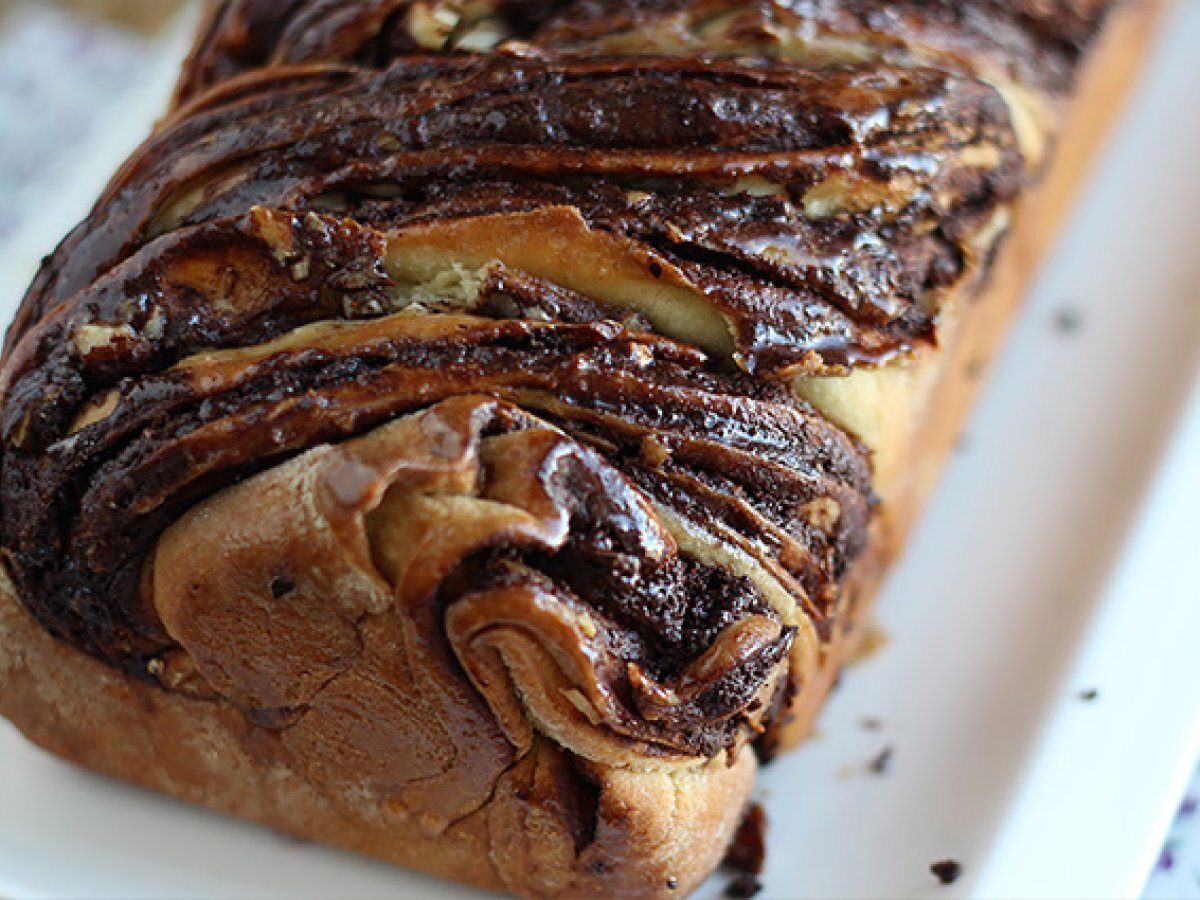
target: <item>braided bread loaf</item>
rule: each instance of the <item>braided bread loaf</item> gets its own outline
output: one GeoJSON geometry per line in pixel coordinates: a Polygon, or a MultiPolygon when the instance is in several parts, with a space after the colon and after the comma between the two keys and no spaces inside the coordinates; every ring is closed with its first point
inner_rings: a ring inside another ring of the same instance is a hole
{"type": "Polygon", "coordinates": [[[94,768],[292,831],[484,886],[530,895],[651,895],[692,890],[719,861],[744,806],[758,756],[795,742],[808,727],[916,503],[905,494],[928,409],[1021,196],[1043,172],[1082,55],[1104,19],[1105,0],[733,2],[729,0],[434,0],[226,0],[212,4],[170,113],[39,272],[7,337],[1,383],[0,538],[6,571],[0,620],[0,707],[38,742],[94,768]]]}

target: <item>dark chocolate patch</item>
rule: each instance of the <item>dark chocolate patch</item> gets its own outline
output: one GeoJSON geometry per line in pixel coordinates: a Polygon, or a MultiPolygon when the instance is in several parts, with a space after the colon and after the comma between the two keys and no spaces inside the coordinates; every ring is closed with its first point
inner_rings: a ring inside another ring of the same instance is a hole
{"type": "Polygon", "coordinates": [[[270,581],[269,588],[273,598],[280,599],[290,593],[295,589],[295,583],[289,576],[276,576],[270,581]]]}
{"type": "Polygon", "coordinates": [[[961,876],[963,869],[962,865],[958,861],[950,859],[946,859],[931,864],[929,868],[930,872],[935,876],[942,885],[946,886],[954,884],[961,876]]]}
{"type": "Polygon", "coordinates": [[[766,855],[766,832],[767,822],[764,808],[759,803],[752,803],[748,808],[738,828],[725,858],[724,864],[745,873],[756,875],[763,873],[766,855]]]}
{"type": "Polygon", "coordinates": [[[758,895],[763,889],[762,882],[754,875],[750,873],[742,873],[734,878],[727,886],[724,892],[724,896],[733,900],[750,900],[758,895]]]}

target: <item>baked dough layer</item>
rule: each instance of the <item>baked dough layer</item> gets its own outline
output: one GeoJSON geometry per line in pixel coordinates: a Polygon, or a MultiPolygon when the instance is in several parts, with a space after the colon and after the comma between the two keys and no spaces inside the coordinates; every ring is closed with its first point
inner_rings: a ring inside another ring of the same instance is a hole
{"type": "MultiPolygon", "coordinates": [[[[460,590],[447,610],[445,647],[434,628],[414,637],[424,611],[401,615],[396,590],[438,554],[412,553],[412,543],[440,533],[436,551],[467,550],[473,522],[553,544],[553,517],[539,503],[537,483],[517,480],[503,488],[505,510],[480,505],[499,502],[459,470],[411,464],[412,435],[398,456],[422,490],[396,493],[385,478],[352,533],[313,524],[329,520],[314,479],[347,451],[320,447],[204,500],[167,530],[138,576],[159,634],[141,634],[156,649],[137,678],[51,636],[31,616],[7,578],[0,589],[0,710],[41,746],[97,771],[307,837],[494,889],[532,896],[673,896],[696,887],[718,862],[747,799],[756,763],[747,738],[773,717],[766,741],[776,749],[806,734],[836,673],[851,652],[879,581],[901,544],[959,428],[979,373],[997,342],[1144,45],[1155,10],[1139,5],[1119,11],[1082,84],[1054,168],[1045,183],[1011,210],[1012,230],[993,267],[969,258],[957,292],[943,298],[939,345],[836,379],[836,360],[801,357],[800,393],[868,444],[875,459],[874,489],[884,502],[837,584],[826,633],[816,634],[808,590],[774,591],[778,581],[660,507],[651,510],[663,539],[704,565],[735,572],[764,599],[690,662],[693,677],[773,645],[791,628],[787,690],[769,677],[743,701],[738,734],[707,755],[683,748],[644,725],[621,731],[619,703],[588,691],[603,681],[579,675],[596,657],[573,657],[590,630],[583,615],[563,622],[563,604],[545,612],[546,584],[523,569],[493,583],[483,601],[460,590]],[[272,618],[276,591],[309,601],[289,606],[293,619],[272,618]],[[544,613],[542,632],[564,640],[528,641],[526,622],[544,613]],[[299,564],[318,545],[328,570],[299,564]],[[975,297],[965,285],[987,273],[988,287],[975,297]]],[[[472,300],[492,258],[563,287],[546,318],[589,316],[578,297],[601,301],[636,334],[651,329],[703,345],[715,358],[747,359],[737,326],[654,295],[674,290],[700,304],[692,269],[629,251],[568,208],[551,205],[432,227],[411,221],[344,235],[349,261],[372,256],[388,264],[350,283],[355,303],[393,303],[394,293],[371,293],[373,277],[408,286],[407,306],[472,300]],[[600,284],[570,283],[572,251],[595,267],[618,269],[600,284]],[[551,254],[531,236],[569,240],[551,254]]],[[[131,343],[162,340],[168,330],[152,317],[122,325],[70,322],[67,343],[101,372],[131,343]]],[[[241,259],[241,289],[265,297],[281,265],[297,283],[312,275],[271,211],[254,211],[252,224],[276,259],[241,259]]],[[[209,386],[259,362],[236,349],[185,356],[175,369],[209,386]]],[[[493,452],[498,460],[547,453],[565,439],[555,425],[533,425],[493,452]]],[[[351,340],[345,328],[321,318],[304,329],[250,343],[292,353],[308,338],[351,340]]],[[[166,234],[211,198],[184,191],[148,218],[150,230],[166,234]]],[[[76,291],[41,283],[34,296],[61,298],[28,305],[21,329],[63,323],[52,310],[76,291]]],[[[182,291],[230,290],[196,255],[172,283],[182,291]]],[[[117,410],[106,392],[68,424],[71,435],[88,434],[117,410]]],[[[623,677],[674,710],[685,687],[625,672],[623,677]]],[[[1014,136],[1027,162],[1040,156],[1037,123],[1025,121],[1014,136]]],[[[859,193],[842,181],[810,198],[818,212],[859,193]]],[[[9,389],[30,363],[33,340],[8,355],[5,379],[9,389]]],[[[374,447],[413,422],[402,418],[356,439],[374,447]]],[[[996,222],[991,214],[971,225],[982,252],[996,222]]],[[[36,438],[41,421],[10,422],[9,436],[36,438]]],[[[352,465],[334,484],[376,485],[352,465]]],[[[765,178],[737,188],[771,197],[775,183],[765,178]]],[[[687,354],[639,337],[646,354],[687,354]]],[[[777,377],[792,377],[791,364],[762,356],[777,377]]],[[[824,501],[808,510],[816,528],[829,517],[824,501]]],[[[527,396],[506,401],[525,411],[527,396]]],[[[513,438],[488,432],[484,442],[513,438]]],[[[514,283],[504,297],[524,296],[514,283]]]]}

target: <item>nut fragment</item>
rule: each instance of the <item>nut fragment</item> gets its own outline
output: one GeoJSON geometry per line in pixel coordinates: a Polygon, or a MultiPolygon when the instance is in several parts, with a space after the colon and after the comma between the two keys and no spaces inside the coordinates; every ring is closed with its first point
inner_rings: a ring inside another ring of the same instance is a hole
{"type": "Polygon", "coordinates": [[[304,281],[309,277],[310,271],[310,259],[306,256],[293,263],[290,268],[290,273],[293,280],[297,282],[304,281]]]}
{"type": "Polygon", "coordinates": [[[964,148],[959,155],[960,163],[965,167],[972,168],[995,169],[1001,165],[1002,159],[999,148],[993,145],[975,145],[964,148]]]}
{"type": "Polygon", "coordinates": [[[800,513],[808,523],[820,531],[827,533],[831,532],[836,526],[841,516],[841,508],[837,501],[829,497],[822,497],[813,500],[803,506],[800,513]]]}
{"type": "MultiPolygon", "coordinates": [[[[288,223],[281,217],[272,215],[262,207],[256,206],[251,209],[252,222],[259,235],[266,244],[275,258],[281,265],[286,264],[295,256],[296,241],[294,232],[288,223]]],[[[315,224],[320,226],[320,219],[311,211],[305,219],[310,228],[315,224]]]]}
{"type": "Polygon", "coordinates": [[[640,450],[640,459],[646,464],[657,469],[670,459],[672,451],[669,447],[656,437],[652,435],[642,439],[640,450]]]}
{"type": "Polygon", "coordinates": [[[481,53],[493,50],[509,36],[502,21],[495,19],[486,19],[474,24],[453,41],[453,50],[481,53]]]}
{"type": "Polygon", "coordinates": [[[808,190],[803,197],[803,206],[806,217],[812,220],[828,219],[844,214],[878,210],[883,214],[893,213],[903,208],[910,200],[916,184],[911,177],[897,175],[887,182],[876,181],[846,172],[831,175],[808,190]]]}
{"type": "Polygon", "coordinates": [[[580,615],[578,622],[581,629],[588,638],[595,638],[598,633],[597,627],[592,617],[586,613],[580,615]]]}
{"type": "Polygon", "coordinates": [[[744,194],[756,197],[781,197],[786,198],[788,194],[786,186],[759,176],[754,176],[745,176],[734,181],[727,191],[731,194],[744,194]]]}
{"type": "Polygon", "coordinates": [[[79,357],[86,357],[98,350],[105,349],[121,341],[133,339],[136,335],[135,330],[129,324],[109,325],[88,323],[80,326],[76,329],[73,342],[74,347],[79,357]]]}
{"type": "Polygon", "coordinates": [[[419,47],[430,50],[443,50],[462,19],[460,14],[442,3],[415,3],[409,13],[406,22],[407,30],[419,47]]]}

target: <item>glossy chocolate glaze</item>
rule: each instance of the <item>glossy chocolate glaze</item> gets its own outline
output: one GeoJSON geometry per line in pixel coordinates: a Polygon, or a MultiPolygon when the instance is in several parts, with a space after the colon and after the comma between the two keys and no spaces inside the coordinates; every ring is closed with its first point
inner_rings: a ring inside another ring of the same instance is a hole
{"type": "Polygon", "coordinates": [[[1098,28],[1110,0],[905,0],[883,4],[874,0],[574,0],[495,0],[474,4],[470,15],[461,15],[463,3],[423,4],[449,10],[454,25],[421,41],[411,0],[363,0],[353,3],[306,0],[279,4],[273,0],[222,0],[215,5],[178,89],[184,100],[241,72],[266,66],[318,61],[380,65],[420,49],[459,50],[474,21],[488,21],[497,35],[548,51],[582,53],[627,52],[640,46],[643,54],[669,45],[681,52],[746,52],[746,47],[770,51],[784,32],[802,33],[811,44],[819,36],[866,42],[889,54],[927,47],[971,70],[985,63],[1014,72],[1022,81],[1047,92],[1067,89],[1079,58],[1098,28]]]}
{"type": "MultiPolygon", "coordinates": [[[[141,590],[144,562],[162,528],[212,491],[317,443],[343,439],[443,398],[487,393],[511,400],[604,454],[630,491],[637,487],[705,532],[733,526],[820,621],[833,613],[838,575],[859,551],[868,514],[869,469],[860,447],[778,386],[712,371],[703,353],[593,316],[583,324],[404,313],[355,319],[355,309],[376,310],[391,282],[380,271],[377,234],[343,219],[260,212],[167,234],[82,292],[69,315],[49,316],[21,344],[32,356],[11,356],[0,487],[6,499],[3,537],[13,573],[31,610],[52,632],[133,673],[170,647],[141,590]],[[815,500],[837,503],[837,520],[815,525],[798,512],[815,500]],[[347,303],[346,273],[354,273],[357,305],[347,303]],[[80,344],[100,328],[110,341],[80,344]],[[319,324],[348,316],[343,326],[319,324]],[[233,261],[240,277],[225,278],[233,261]]],[[[615,486],[578,477],[567,487],[580,516],[574,542],[553,556],[521,555],[526,562],[573,590],[604,616],[623,657],[664,678],[680,672],[707,650],[716,633],[748,614],[778,617],[749,582],[684,555],[663,568],[632,547],[615,557],[597,536],[629,518],[609,511],[615,486]]],[[[673,710],[691,751],[714,752],[736,736],[729,706],[749,703],[762,678],[780,663],[791,639],[785,631],[770,650],[745,661],[744,671],[696,696],[694,707],[673,710]],[[717,725],[707,732],[698,718],[705,709],[717,725]]]]}
{"type": "Polygon", "coordinates": [[[30,291],[9,341],[163,230],[200,223],[257,205],[302,211],[327,204],[331,195],[400,193],[392,211],[394,225],[564,204],[575,207],[591,225],[637,241],[644,250],[679,262],[694,286],[729,324],[740,364],[749,371],[831,371],[855,361],[881,361],[933,336],[939,287],[960,274],[965,228],[1018,191],[1024,174],[1001,98],[984,83],[932,69],[881,68],[875,64],[815,72],[765,64],[679,60],[550,61],[497,57],[404,59],[380,73],[336,69],[300,82],[270,70],[241,83],[229,103],[210,97],[168,124],[126,165],[90,218],[63,243],[30,291]],[[777,186],[778,195],[757,198],[745,184],[750,176],[777,186]]]}
{"type": "Polygon", "coordinates": [[[455,397],[493,396],[521,411],[526,427],[559,429],[576,448],[557,495],[572,524],[565,544],[492,547],[465,560],[428,603],[445,604],[482,585],[503,593],[517,563],[555,598],[592,609],[611,664],[604,689],[620,699],[621,732],[680,753],[712,754],[745,736],[751,710],[778,705],[759,695],[787,665],[799,620],[827,639],[839,612],[841,580],[863,549],[870,512],[870,462],[859,444],[788,393],[783,379],[873,367],[935,341],[945,298],[965,291],[996,244],[1002,215],[1041,165],[1011,95],[1026,90],[1052,106],[1101,18],[1103,2],[753,2],[701,0],[476,3],[465,19],[456,6],[381,0],[356,2],[233,0],[216,4],[180,85],[180,105],[116,176],[92,213],[45,262],[8,334],[0,386],[0,544],[24,603],[50,632],[139,677],[173,644],[154,611],[148,562],[160,533],[204,497],[325,442],[341,442],[455,397]],[[498,261],[482,268],[468,298],[428,297],[393,274],[412,236],[459,222],[515,223],[540,214],[577,226],[641,274],[689,296],[729,333],[706,353],[678,340],[672,322],[498,261]],[[720,636],[742,626],[766,634],[733,666],[700,678],[720,636]],[[664,555],[645,543],[666,529],[695,543],[664,555]],[[689,686],[666,701],[656,684],[682,680],[689,686]],[[730,554],[753,562],[758,582],[730,554]]]}

